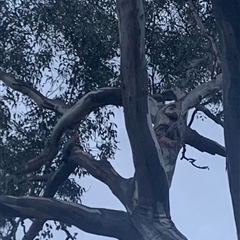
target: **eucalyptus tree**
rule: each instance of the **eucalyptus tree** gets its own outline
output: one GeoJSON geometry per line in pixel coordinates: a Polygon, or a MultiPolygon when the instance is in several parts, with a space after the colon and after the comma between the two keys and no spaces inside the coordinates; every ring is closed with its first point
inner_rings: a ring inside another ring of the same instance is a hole
{"type": "MultiPolygon", "coordinates": [[[[223,127],[223,115],[221,98],[222,76],[222,61],[217,32],[210,1],[146,1],[136,0],[117,0],[115,4],[110,0],[34,1],[1,1],[1,29],[0,42],[1,46],[0,73],[3,92],[1,96],[1,156],[0,167],[1,186],[0,207],[1,225],[5,232],[0,236],[15,240],[16,231],[25,218],[34,219],[23,239],[33,239],[42,228],[45,221],[50,220],[58,221],[57,228],[66,231],[67,237],[76,238],[66,228],[73,225],[86,232],[121,239],[187,239],[175,226],[171,218],[169,202],[169,193],[179,152],[183,148],[183,158],[187,159],[185,155],[185,145],[190,145],[203,152],[225,156],[225,148],[216,142],[203,136],[190,127],[196,112],[201,112],[223,127]],[[120,176],[112,166],[111,161],[117,148],[116,127],[111,118],[114,114],[106,105],[123,106],[125,123],[132,150],[132,159],[136,172],[129,180],[120,176]],[[106,184],[127,210],[121,211],[88,207],[81,204],[81,195],[84,189],[76,183],[76,178],[89,174],[106,184]],[[61,158],[61,146],[73,133],[78,133],[80,137],[79,145],[72,148],[64,163],[61,158]],[[195,108],[191,121],[187,123],[188,111],[195,108]],[[88,142],[93,139],[96,143],[94,147],[88,142]],[[75,178],[69,178],[70,174],[74,174],[75,178]],[[19,107],[26,107],[20,112],[19,107]]],[[[51,237],[52,231],[41,232],[44,237],[51,237]]]]}

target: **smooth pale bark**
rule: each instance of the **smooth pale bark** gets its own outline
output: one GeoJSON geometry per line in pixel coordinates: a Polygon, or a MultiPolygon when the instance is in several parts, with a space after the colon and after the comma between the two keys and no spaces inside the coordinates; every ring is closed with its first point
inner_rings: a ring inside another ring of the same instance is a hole
{"type": "MultiPolygon", "coordinates": [[[[158,143],[158,139],[152,128],[151,115],[149,111],[148,96],[148,84],[145,54],[145,19],[142,0],[117,0],[117,9],[119,21],[120,46],[121,56],[121,68],[120,72],[121,76],[122,102],[123,101],[125,123],[131,147],[135,169],[137,197],[137,204],[131,216],[133,224],[141,235],[143,239],[150,240],[155,240],[186,239],[176,228],[172,221],[170,216],[169,197],[169,182],[165,169],[163,152],[158,143]]],[[[169,109],[167,105],[166,111],[169,109]]]]}

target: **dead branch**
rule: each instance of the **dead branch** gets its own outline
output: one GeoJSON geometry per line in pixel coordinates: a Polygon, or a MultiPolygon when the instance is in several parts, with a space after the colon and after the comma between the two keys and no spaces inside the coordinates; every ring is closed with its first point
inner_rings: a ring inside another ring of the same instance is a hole
{"type": "Polygon", "coordinates": [[[200,169],[205,169],[209,170],[209,167],[207,166],[199,166],[194,163],[198,160],[195,159],[186,157],[186,147],[187,146],[183,145],[182,155],[181,160],[185,159],[187,161],[192,165],[197,168],[200,169]]]}

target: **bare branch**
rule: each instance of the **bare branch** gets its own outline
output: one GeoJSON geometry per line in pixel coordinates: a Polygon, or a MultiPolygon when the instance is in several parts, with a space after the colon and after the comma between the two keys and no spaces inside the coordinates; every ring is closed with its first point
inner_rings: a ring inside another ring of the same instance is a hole
{"type": "MultiPolygon", "coordinates": [[[[67,111],[64,114],[59,120],[55,126],[50,139],[48,148],[45,149],[43,153],[34,158],[27,162],[24,169],[19,170],[18,174],[29,173],[35,171],[48,162],[51,162],[56,155],[58,151],[59,143],[61,137],[66,130],[72,126],[79,123],[94,110],[108,105],[122,106],[122,99],[121,92],[120,88],[112,88],[102,88],[98,90],[90,92],[84,96],[72,107],[67,111]]],[[[148,96],[150,109],[150,113],[152,117],[155,115],[158,109],[158,105],[157,101],[152,98],[154,97],[148,96]]]]}
{"type": "MultiPolygon", "coordinates": [[[[89,154],[76,147],[72,150],[72,153],[67,162],[63,164],[57,172],[52,175],[47,184],[46,188],[44,192],[43,197],[53,197],[55,194],[59,186],[61,186],[68,177],[74,170],[78,165],[86,169],[92,176],[106,184],[110,188],[113,193],[123,204],[130,213],[133,209],[133,201],[132,197],[134,192],[132,179],[124,179],[116,172],[108,161],[97,161],[89,154]]],[[[33,239],[42,228],[44,222],[43,220],[35,219],[28,231],[24,236],[22,240],[28,240],[33,239]]]]}
{"type": "Polygon", "coordinates": [[[192,114],[191,118],[189,122],[188,127],[192,127],[191,126],[194,120],[195,116],[197,112],[197,110],[195,109],[192,114]]]}
{"type": "MultiPolygon", "coordinates": [[[[16,91],[20,92],[31,99],[41,108],[52,110],[61,114],[62,115],[64,115],[69,108],[70,110],[70,106],[67,105],[62,101],[58,99],[51,99],[46,97],[34,88],[32,87],[30,83],[19,81],[9,74],[5,73],[1,70],[0,71],[0,80],[4,82],[7,86],[16,91]]],[[[174,95],[168,94],[169,93],[165,93],[161,94],[156,94],[152,97],[149,98],[153,99],[153,97],[156,101],[161,102],[174,100],[174,95]]],[[[120,88],[111,88],[114,92],[114,93],[118,92],[115,97],[120,99],[116,100],[118,103],[117,105],[120,106],[121,104],[121,92],[120,88]]],[[[99,90],[102,90],[107,89],[109,92],[110,88],[103,88],[99,90]]],[[[115,102],[109,104],[116,105],[114,103],[115,102]]]]}
{"type": "Polygon", "coordinates": [[[185,159],[187,161],[196,168],[201,169],[205,169],[209,170],[209,167],[207,166],[199,166],[194,163],[198,160],[195,159],[186,157],[186,147],[187,146],[183,145],[182,155],[181,160],[185,159]]]}
{"type": "MultiPolygon", "coordinates": [[[[87,115],[93,110],[99,107],[107,105],[107,104],[120,105],[122,104],[121,96],[119,88],[107,88],[101,89],[97,91],[92,92],[83,97],[75,106],[67,111],[66,104],[65,107],[60,107],[58,100],[49,99],[45,97],[40,93],[25,83],[21,83],[17,81],[13,78],[1,72],[2,76],[6,83],[15,89],[27,95],[37,102],[39,106],[47,108],[53,110],[58,110],[59,113],[65,113],[58,123],[56,125],[52,134],[50,142],[50,147],[47,149],[40,155],[33,160],[30,160],[27,164],[25,169],[18,173],[31,172],[41,167],[45,163],[53,159],[57,153],[58,149],[58,143],[62,134],[67,128],[71,127],[75,123],[79,123],[87,115]],[[57,104],[55,105],[49,105],[52,104],[57,104]],[[91,110],[86,110],[89,108],[91,110]]],[[[152,120],[158,110],[158,103],[154,99],[149,96],[149,104],[152,120]]],[[[206,111],[204,112],[210,117],[209,113],[206,111]]],[[[159,95],[154,97],[159,98],[159,95]]],[[[184,99],[186,100],[189,96],[184,99]]]]}
{"type": "Polygon", "coordinates": [[[188,127],[187,127],[185,132],[183,136],[184,143],[185,143],[197,149],[202,152],[206,152],[213,155],[217,154],[221,156],[225,157],[225,148],[221,145],[220,144],[201,135],[196,131],[188,127]]]}
{"type": "Polygon", "coordinates": [[[0,217],[14,217],[33,218],[40,219],[44,221],[49,220],[54,220],[66,223],[66,224],[73,225],[86,232],[99,235],[111,237],[119,239],[124,239],[124,234],[126,235],[132,231],[132,225],[129,218],[128,214],[124,212],[120,211],[111,210],[94,208],[87,207],[83,205],[74,203],[47,198],[31,197],[22,197],[6,196],[0,195],[0,217]]]}
{"type": "Polygon", "coordinates": [[[192,127],[191,126],[194,120],[194,118],[197,112],[200,111],[204,113],[205,115],[211,119],[216,123],[222,126],[223,128],[224,126],[224,125],[223,121],[216,116],[212,113],[211,112],[209,109],[201,104],[199,104],[195,106],[195,109],[191,117],[190,121],[188,125],[188,127],[192,127]]]}
{"type": "Polygon", "coordinates": [[[26,233],[23,237],[22,240],[30,240],[34,239],[37,235],[39,231],[41,231],[43,226],[45,222],[44,220],[34,219],[34,220],[30,227],[26,233]]]}
{"type": "Polygon", "coordinates": [[[25,83],[16,79],[8,74],[7,74],[0,70],[0,80],[1,80],[9,87],[27,96],[31,99],[41,108],[49,109],[59,113],[62,114],[66,113],[66,111],[70,108],[65,103],[58,99],[50,99],[41,94],[41,93],[34,88],[28,83],[25,83]]]}

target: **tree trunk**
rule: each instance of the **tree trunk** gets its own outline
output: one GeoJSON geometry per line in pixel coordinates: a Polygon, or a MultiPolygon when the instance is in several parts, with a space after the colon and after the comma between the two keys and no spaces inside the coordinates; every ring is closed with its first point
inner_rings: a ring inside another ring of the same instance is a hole
{"type": "Polygon", "coordinates": [[[230,0],[226,1],[220,0],[212,0],[215,17],[218,24],[218,28],[219,32],[222,62],[223,80],[223,97],[224,119],[224,133],[226,149],[227,168],[228,174],[230,191],[232,200],[234,215],[237,229],[238,239],[240,239],[240,120],[239,122],[240,116],[240,1],[236,0],[230,0]]]}
{"type": "Polygon", "coordinates": [[[152,128],[151,114],[149,110],[147,69],[145,57],[145,19],[142,0],[117,0],[117,9],[119,21],[120,48],[121,56],[121,68],[120,70],[122,97],[126,127],[132,150],[135,169],[135,191],[137,194],[137,203],[135,208],[132,212],[131,217],[133,224],[142,237],[142,239],[165,239],[186,239],[176,228],[171,219],[169,201],[169,190],[176,162],[177,155],[181,147],[180,138],[181,140],[180,128],[184,133],[184,127],[186,123],[185,119],[180,116],[181,112],[177,113],[178,107],[175,103],[163,107],[156,110],[157,116],[155,120],[155,134],[152,128]],[[183,124],[174,126],[178,121],[183,124]],[[167,125],[171,129],[166,129],[167,125]],[[169,136],[165,136],[169,133],[169,136]]]}

